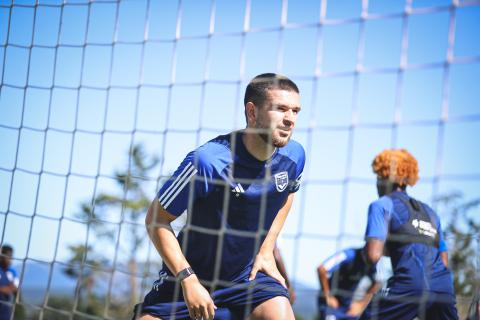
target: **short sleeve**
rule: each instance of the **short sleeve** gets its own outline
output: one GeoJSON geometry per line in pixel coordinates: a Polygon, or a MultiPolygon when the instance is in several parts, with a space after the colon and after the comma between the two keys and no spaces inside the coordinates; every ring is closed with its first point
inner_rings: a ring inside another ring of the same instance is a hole
{"type": "Polygon", "coordinates": [[[370,239],[378,239],[384,241],[386,240],[388,233],[388,227],[390,220],[390,213],[391,211],[387,209],[382,201],[376,201],[371,203],[368,210],[368,215],[367,226],[365,235],[365,239],[368,241],[370,239]]]}
{"type": "Polygon", "coordinates": [[[210,187],[209,181],[211,181],[211,171],[208,164],[208,159],[203,158],[201,153],[193,152],[189,153],[172,176],[161,188],[157,194],[158,200],[164,209],[175,216],[180,216],[188,208],[191,196],[193,201],[208,194],[210,187]]]}
{"type": "Polygon", "coordinates": [[[355,250],[353,249],[345,249],[347,250],[340,251],[336,253],[327,259],[322,263],[322,265],[328,273],[331,273],[340,268],[340,266],[353,260],[355,256],[355,250]]]}
{"type": "Polygon", "coordinates": [[[296,168],[296,172],[295,179],[290,183],[289,192],[290,193],[294,193],[298,191],[300,187],[303,172],[305,163],[305,152],[303,148],[299,143],[298,145],[299,147],[297,152],[298,154],[298,159],[296,163],[297,164],[296,168]]]}
{"type": "Polygon", "coordinates": [[[18,288],[19,284],[19,277],[18,277],[16,272],[15,269],[11,268],[9,268],[6,273],[8,280],[12,283],[18,288]]]}
{"type": "Polygon", "coordinates": [[[440,219],[437,217],[438,224],[437,231],[437,232],[439,236],[439,251],[442,252],[447,252],[448,250],[447,244],[446,243],[441,225],[440,219]]]}

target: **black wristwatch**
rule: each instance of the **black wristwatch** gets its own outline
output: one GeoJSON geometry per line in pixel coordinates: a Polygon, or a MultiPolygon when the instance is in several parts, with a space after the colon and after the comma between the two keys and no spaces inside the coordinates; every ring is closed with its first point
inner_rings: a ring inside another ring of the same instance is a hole
{"type": "Polygon", "coordinates": [[[176,277],[178,281],[182,281],[183,280],[191,275],[195,274],[195,273],[191,267],[188,267],[184,269],[177,273],[176,277]]]}

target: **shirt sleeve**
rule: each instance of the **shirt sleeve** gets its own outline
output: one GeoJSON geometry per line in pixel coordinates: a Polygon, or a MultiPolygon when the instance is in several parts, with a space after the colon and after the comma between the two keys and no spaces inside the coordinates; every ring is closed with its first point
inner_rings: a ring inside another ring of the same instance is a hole
{"type": "Polygon", "coordinates": [[[353,260],[355,255],[355,251],[352,249],[345,249],[347,250],[340,251],[336,253],[324,261],[322,264],[325,269],[328,273],[331,273],[340,268],[340,266],[353,260]]]}
{"type": "Polygon", "coordinates": [[[365,236],[365,240],[367,241],[370,239],[378,239],[384,241],[386,240],[388,233],[388,228],[390,220],[390,211],[385,208],[381,201],[376,201],[371,203],[368,210],[368,215],[367,226],[365,236]]]}
{"type": "Polygon", "coordinates": [[[305,163],[305,153],[303,148],[300,144],[299,147],[299,158],[297,162],[297,167],[295,179],[290,183],[289,192],[290,193],[294,193],[298,191],[300,187],[305,163]]]}
{"type": "Polygon", "coordinates": [[[439,237],[439,251],[442,252],[447,252],[448,250],[448,248],[445,240],[444,237],[443,231],[441,227],[441,223],[439,217],[437,216],[438,225],[437,230],[439,237]]]}
{"type": "Polygon", "coordinates": [[[198,198],[204,197],[210,191],[211,171],[208,167],[207,159],[202,158],[202,154],[194,151],[189,153],[172,176],[161,188],[157,194],[158,200],[164,209],[168,212],[178,217],[189,207],[190,201],[194,202],[198,198]]]}
{"type": "Polygon", "coordinates": [[[6,273],[8,280],[12,283],[18,288],[19,284],[19,278],[14,268],[9,268],[6,273]]]}

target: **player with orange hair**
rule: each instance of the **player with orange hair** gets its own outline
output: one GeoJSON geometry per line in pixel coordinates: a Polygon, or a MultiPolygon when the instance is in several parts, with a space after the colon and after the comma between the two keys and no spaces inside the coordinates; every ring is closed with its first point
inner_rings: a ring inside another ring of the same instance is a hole
{"type": "Polygon", "coordinates": [[[458,319],[451,272],[448,268],[448,259],[447,248],[444,240],[439,217],[429,206],[409,196],[406,191],[407,186],[414,186],[419,178],[418,162],[406,149],[389,149],[383,151],[373,159],[372,168],[377,177],[377,190],[380,198],[369,205],[365,251],[369,263],[375,264],[383,254],[390,256],[394,275],[388,280],[387,287],[376,301],[372,303],[369,314],[364,314],[361,319],[401,319],[410,320],[416,318],[445,320],[458,319]]]}

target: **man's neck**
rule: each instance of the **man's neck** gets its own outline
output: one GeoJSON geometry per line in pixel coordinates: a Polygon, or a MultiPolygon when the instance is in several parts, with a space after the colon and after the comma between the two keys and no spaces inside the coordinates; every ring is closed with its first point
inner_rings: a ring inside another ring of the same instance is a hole
{"type": "Polygon", "coordinates": [[[265,161],[271,158],[276,149],[273,145],[267,143],[256,133],[248,132],[248,127],[242,136],[242,140],[247,150],[252,156],[260,161],[265,161]]]}

